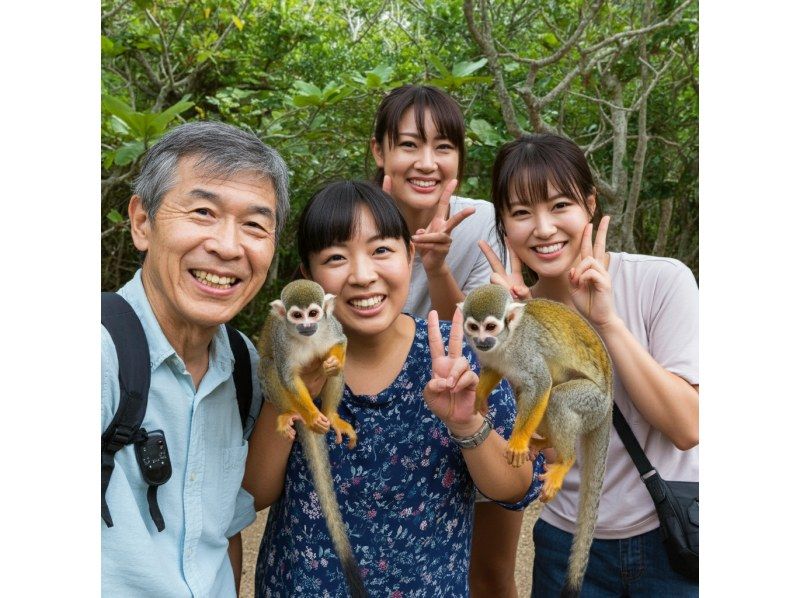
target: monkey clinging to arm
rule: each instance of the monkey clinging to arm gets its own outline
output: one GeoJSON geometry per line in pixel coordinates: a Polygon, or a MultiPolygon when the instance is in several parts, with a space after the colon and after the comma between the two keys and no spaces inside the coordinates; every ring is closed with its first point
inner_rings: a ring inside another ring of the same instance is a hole
{"type": "Polygon", "coordinates": [[[508,462],[518,468],[528,459],[529,446],[538,449],[550,446],[556,450],[557,458],[541,477],[544,482],[540,500],[550,501],[561,488],[565,476],[574,463],[577,439],[581,439],[582,455],[579,508],[576,531],[572,544],[566,586],[561,595],[578,595],[588,560],[603,482],[612,418],[613,382],[611,361],[602,339],[581,316],[561,303],[540,299],[516,304],[503,286],[491,284],[474,289],[460,305],[464,315],[464,330],[480,361],[481,369],[476,395],[475,410],[485,410],[488,396],[502,377],[511,383],[516,395],[517,414],[506,452],[508,462]],[[542,435],[542,439],[533,439],[534,432],[542,435]]]}
{"type": "Polygon", "coordinates": [[[332,427],[340,443],[344,434],[349,437],[348,448],[353,449],[358,439],[353,427],[339,416],[337,411],[344,389],[344,364],[347,340],[340,324],[333,315],[335,295],[325,294],[320,284],[307,280],[296,280],[285,286],[279,300],[275,300],[259,337],[258,349],[261,356],[259,373],[267,399],[280,409],[277,431],[292,439],[293,418],[299,414],[305,424],[296,427],[300,442],[332,541],[353,598],[367,597],[337,500],[332,477],[327,444],[323,435],[332,427]],[[322,412],[317,408],[301,376],[309,367],[319,362],[326,378],[320,394],[322,412]]]}
{"type": "Polygon", "coordinates": [[[299,414],[307,427],[316,433],[323,434],[332,426],[340,442],[343,434],[349,437],[349,449],[356,445],[356,434],[351,425],[339,417],[337,411],[344,387],[343,371],[347,340],[339,323],[332,314],[335,297],[325,293],[320,285],[310,280],[296,280],[286,285],[281,293],[281,298],[271,302],[272,310],[268,316],[259,337],[258,349],[261,356],[260,374],[268,399],[279,408],[278,431],[290,437],[293,416],[299,414]],[[318,410],[300,374],[314,363],[321,361],[326,381],[320,393],[322,411],[318,410]]]}

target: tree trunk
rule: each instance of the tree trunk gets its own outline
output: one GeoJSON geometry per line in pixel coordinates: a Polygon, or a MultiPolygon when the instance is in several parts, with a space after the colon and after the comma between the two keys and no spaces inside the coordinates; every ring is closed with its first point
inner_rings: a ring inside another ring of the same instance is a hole
{"type": "Polygon", "coordinates": [[[671,223],[674,199],[671,197],[661,200],[660,218],[657,236],[652,249],[652,254],[658,256],[665,255],[668,237],[669,228],[671,223]]]}

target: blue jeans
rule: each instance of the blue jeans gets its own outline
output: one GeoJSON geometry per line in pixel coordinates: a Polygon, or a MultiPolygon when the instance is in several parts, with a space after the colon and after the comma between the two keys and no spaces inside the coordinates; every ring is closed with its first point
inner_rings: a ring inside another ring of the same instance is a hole
{"type": "MultiPolygon", "coordinates": [[[[698,584],[685,578],[671,569],[666,552],[661,540],[659,528],[643,534],[620,540],[605,540],[595,539],[592,543],[588,565],[581,592],[581,598],[618,597],[698,597],[698,584]]],[[[535,554],[533,576],[532,597],[539,598],[558,597],[566,574],[568,558],[573,536],[539,519],[533,529],[535,554]]]]}

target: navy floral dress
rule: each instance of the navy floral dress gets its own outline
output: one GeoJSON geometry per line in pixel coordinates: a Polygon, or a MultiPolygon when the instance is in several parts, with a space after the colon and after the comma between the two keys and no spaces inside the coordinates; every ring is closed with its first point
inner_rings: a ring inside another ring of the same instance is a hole
{"type": "MultiPolygon", "coordinates": [[[[450,442],[446,427],[428,408],[423,399],[423,388],[430,378],[430,359],[426,321],[416,318],[416,333],[410,352],[398,377],[376,396],[357,396],[347,387],[338,413],[355,427],[359,441],[354,451],[335,444],[333,434],[328,435],[333,478],[337,497],[366,589],[371,596],[402,598],[428,596],[467,597],[475,488],[459,448],[450,442]]],[[[290,452],[283,496],[271,507],[258,557],[255,582],[256,596],[267,598],[297,596],[346,597],[348,589],[298,442],[290,452]]],[[[515,401],[505,380],[489,396],[490,412],[498,434],[509,437],[515,414],[515,401]]],[[[543,460],[541,456],[534,463],[533,483],[520,503],[502,505],[519,510],[538,497],[543,460]]],[[[464,353],[474,370],[478,370],[476,357],[465,344],[464,353]]],[[[451,322],[440,322],[446,347],[451,322]]]]}

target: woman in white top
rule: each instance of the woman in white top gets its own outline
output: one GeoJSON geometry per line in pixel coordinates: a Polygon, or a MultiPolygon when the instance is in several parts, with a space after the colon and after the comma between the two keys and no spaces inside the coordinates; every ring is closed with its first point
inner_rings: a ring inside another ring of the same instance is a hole
{"type": "MultiPolygon", "coordinates": [[[[505,285],[517,299],[540,297],[560,301],[581,313],[602,336],[614,364],[614,399],[648,457],[665,480],[698,481],[699,393],[698,348],[698,289],[693,274],[682,262],[668,258],[605,252],[608,217],[600,219],[595,188],[585,156],[573,142],[555,135],[524,135],[500,148],[492,172],[492,198],[497,214],[497,225],[515,256],[537,275],[537,282],[528,290],[517,271],[510,276],[488,246],[483,249],[493,264],[492,282],[505,285]],[[596,240],[592,245],[593,220],[598,223],[596,240]]],[[[697,596],[698,586],[670,569],[661,539],[654,505],[617,433],[612,432],[598,519],[582,596],[697,596]]],[[[579,457],[557,496],[547,505],[534,529],[535,556],[532,593],[538,598],[557,595],[563,582],[576,514],[581,463],[579,457]]]]}

